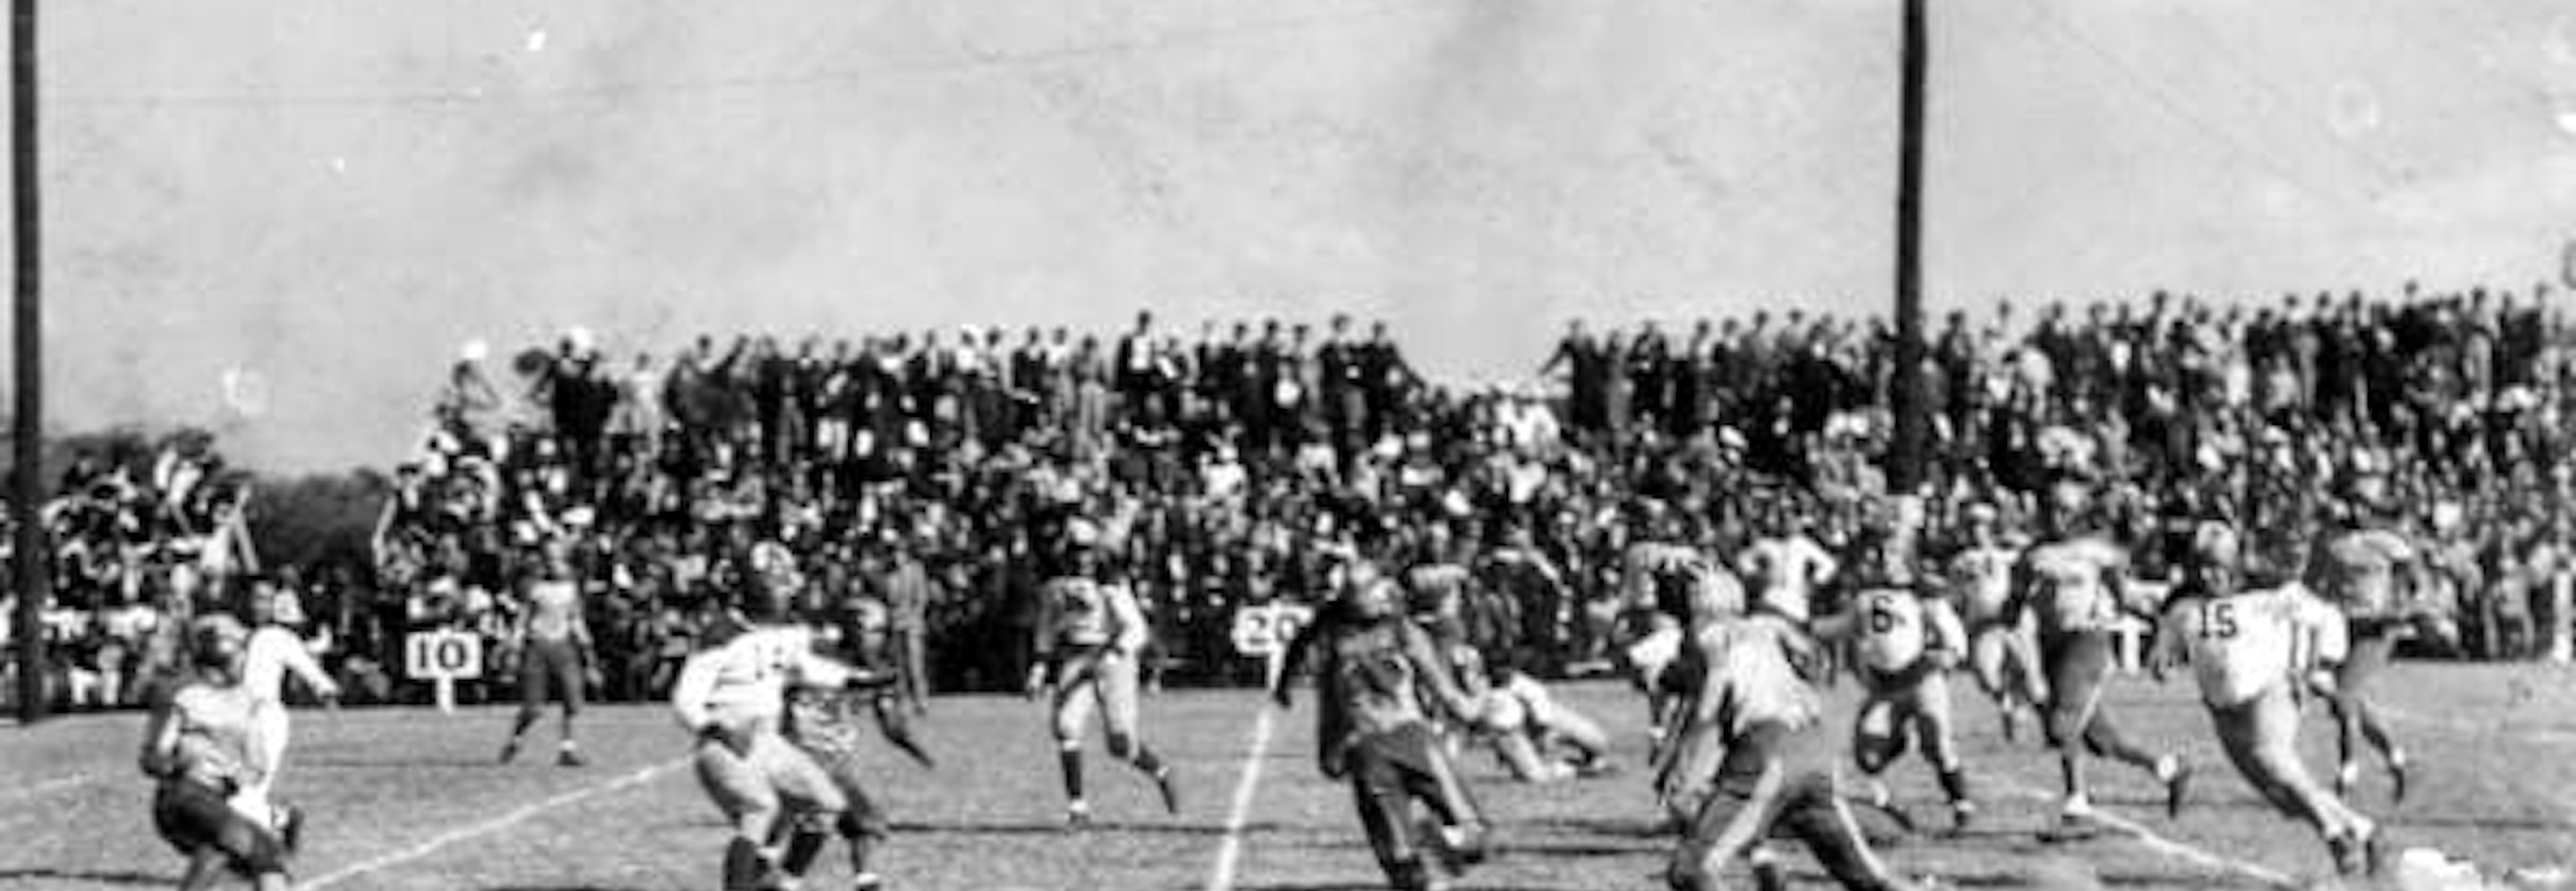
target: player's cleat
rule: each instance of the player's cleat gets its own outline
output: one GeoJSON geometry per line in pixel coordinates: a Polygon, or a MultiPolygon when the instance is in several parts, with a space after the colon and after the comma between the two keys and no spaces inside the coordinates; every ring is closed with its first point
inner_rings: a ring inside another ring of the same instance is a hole
{"type": "Polygon", "coordinates": [[[2375,826],[2363,825],[2327,840],[2339,874],[2347,876],[2370,874],[2374,875],[2379,872],[2382,860],[2379,834],[2375,826]]]}
{"type": "Polygon", "coordinates": [[[1953,819],[1951,829],[1953,835],[1965,835],[1972,830],[1977,820],[1978,809],[1972,801],[1959,801],[1953,803],[1951,807],[1953,819]]]}
{"type": "Polygon", "coordinates": [[[2088,799],[2081,796],[2068,798],[2061,809],[2056,825],[2040,833],[2039,838],[2042,842],[2057,843],[2088,840],[2102,834],[2102,824],[2088,799]]]}
{"type": "Polygon", "coordinates": [[[290,856],[299,851],[305,820],[304,813],[297,807],[282,804],[276,806],[277,829],[284,849],[290,856]]]}
{"type": "Polygon", "coordinates": [[[502,764],[508,764],[514,761],[519,754],[520,748],[519,741],[515,738],[505,743],[499,754],[498,762],[502,764]]]}
{"type": "Polygon", "coordinates": [[[852,878],[851,885],[852,891],[880,891],[884,885],[880,876],[872,871],[858,873],[852,878]]]}
{"type": "Polygon", "coordinates": [[[2392,793],[2393,803],[2401,805],[2406,801],[2408,790],[2408,761],[2402,752],[2390,752],[2387,766],[2392,784],[2392,793]]]}
{"type": "Polygon", "coordinates": [[[2352,795],[2352,791],[2359,781],[2361,768],[2357,762],[2344,762],[2338,766],[2333,782],[2334,792],[2337,798],[2349,801],[2352,795]]]}
{"type": "Polygon", "coordinates": [[[1082,800],[1074,800],[1068,804],[1066,814],[1066,822],[1068,830],[1080,830],[1089,828],[1092,822],[1092,814],[1087,802],[1082,800]]]}
{"type": "Polygon", "coordinates": [[[1163,803],[1168,813],[1176,815],[1181,812],[1181,796],[1176,773],[1170,766],[1166,765],[1154,773],[1154,778],[1163,803]]]}
{"type": "Polygon", "coordinates": [[[1754,862],[1751,867],[1751,872],[1757,891],[1787,891],[1790,887],[1786,869],[1777,859],[1762,859],[1754,862]]]}
{"type": "Polygon", "coordinates": [[[2164,781],[2166,792],[2166,811],[2169,820],[2179,818],[2187,802],[2195,771],[2187,764],[2177,763],[2171,774],[2164,781]]]}
{"type": "Polygon", "coordinates": [[[561,767],[581,767],[587,764],[587,760],[574,749],[567,748],[559,751],[555,763],[561,767]]]}

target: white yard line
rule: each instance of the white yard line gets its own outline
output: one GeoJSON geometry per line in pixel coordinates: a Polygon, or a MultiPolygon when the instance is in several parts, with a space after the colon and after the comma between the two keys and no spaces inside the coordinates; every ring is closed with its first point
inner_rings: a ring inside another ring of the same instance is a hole
{"type": "Polygon", "coordinates": [[[648,782],[688,764],[688,759],[682,758],[639,770],[623,776],[563,793],[503,814],[498,817],[449,830],[413,846],[339,869],[298,886],[309,891],[316,891],[393,866],[423,857],[454,843],[489,834],[523,822],[547,811],[589,798],[648,782]]]}
{"type": "MultiPolygon", "coordinates": [[[[2136,822],[2104,809],[2097,808],[2093,815],[2097,821],[2132,837],[2156,852],[2207,868],[2238,874],[2280,888],[2298,888],[2303,884],[2287,875],[2257,864],[2224,856],[2190,844],[2165,837],[2136,822]]],[[[1999,778],[1994,784],[2015,797],[2048,802],[2058,801],[2057,797],[2042,790],[2007,779],[1999,778]]]]}
{"type": "Polygon", "coordinates": [[[1243,831],[1258,788],[1267,750],[1272,737],[1275,710],[1265,701],[1260,707],[1239,779],[1235,789],[1212,871],[1206,887],[1208,891],[1232,891],[1240,859],[1243,831]]]}

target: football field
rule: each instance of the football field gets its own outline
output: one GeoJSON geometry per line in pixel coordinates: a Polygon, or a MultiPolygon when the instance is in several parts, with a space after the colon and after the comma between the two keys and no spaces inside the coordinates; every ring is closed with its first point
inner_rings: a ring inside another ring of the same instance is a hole
{"type": "MultiPolygon", "coordinates": [[[[1383,887],[1342,787],[1315,770],[1310,694],[1293,711],[1273,712],[1251,691],[1174,691],[1147,700],[1148,738],[1185,776],[1185,813],[1166,816],[1146,780],[1095,753],[1089,776],[1097,822],[1086,832],[1068,833],[1042,706],[1010,697],[947,697],[936,700],[926,731],[944,759],[935,773],[919,770],[882,745],[871,750],[875,791],[896,829],[877,866],[893,889],[1201,889],[1316,891],[1383,887]]],[[[511,716],[507,709],[299,711],[281,797],[304,806],[314,819],[297,866],[297,888],[510,891],[713,889],[725,831],[687,768],[688,737],[659,707],[595,707],[581,726],[590,766],[570,770],[551,764],[552,721],[542,724],[518,764],[494,763],[511,716]]],[[[2043,844],[2057,784],[2053,761],[2029,739],[2007,744],[1981,694],[1962,696],[1963,750],[1987,811],[1975,832],[1951,837],[1928,770],[1911,758],[1892,771],[1898,794],[1928,831],[1891,844],[1885,856],[1907,876],[1930,875],[1955,888],[2256,888],[2314,884],[2331,874],[2322,846],[2301,826],[2274,815],[2223,763],[2187,679],[2170,685],[2123,679],[2107,699],[2131,732],[2155,746],[2181,746],[2201,772],[2194,807],[2177,822],[2163,818],[2160,789],[2140,772],[2105,764],[2095,769],[2100,801],[2126,824],[2095,839],[2043,844]]],[[[2576,676],[2563,669],[2406,663],[2388,675],[2381,699],[2418,762],[2413,798],[2393,811],[2384,779],[2373,773],[2356,803],[2387,822],[2394,849],[2429,847],[2489,869],[2576,864],[2576,676]]],[[[180,861],[150,831],[147,786],[133,766],[142,718],[127,714],[65,718],[0,735],[0,889],[113,889],[174,886],[180,861]]],[[[1657,887],[1671,840],[1654,832],[1639,699],[1616,684],[1563,686],[1560,695],[1614,729],[1625,774],[1560,786],[1516,786],[1479,750],[1464,765],[1500,830],[1499,857],[1461,881],[1461,888],[1543,891],[1657,887]]],[[[2302,743],[2321,776],[2331,767],[2332,733],[2314,706],[2302,743]]],[[[839,891],[846,873],[837,843],[810,888],[839,891]]],[[[1799,887],[1830,887],[1803,852],[1791,851],[1799,887]]],[[[1853,693],[1847,685],[1834,695],[1838,719],[1847,719],[1853,693]]]]}

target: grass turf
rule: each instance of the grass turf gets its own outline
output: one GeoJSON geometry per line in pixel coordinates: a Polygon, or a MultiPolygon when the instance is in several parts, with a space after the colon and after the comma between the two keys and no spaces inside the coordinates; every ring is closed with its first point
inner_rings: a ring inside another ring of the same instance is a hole
{"type": "MultiPolygon", "coordinates": [[[[551,715],[515,765],[493,762],[511,717],[508,709],[300,711],[281,796],[308,809],[313,819],[297,869],[299,887],[425,891],[606,891],[714,888],[725,830],[684,764],[689,738],[657,707],[600,707],[581,719],[586,768],[553,767],[551,715]]],[[[1097,820],[1089,832],[1065,833],[1053,754],[1040,704],[999,697],[939,698],[926,730],[944,760],[938,772],[921,772],[885,746],[870,749],[875,792],[897,831],[876,864],[895,889],[1194,889],[1208,887],[1261,702],[1251,691],[1176,692],[1147,700],[1147,738],[1181,773],[1189,796],[1182,816],[1165,816],[1148,781],[1093,749],[1089,781],[1097,820]]],[[[2107,698],[2128,731],[2156,747],[2179,746],[2202,772],[2194,807],[2178,822],[2162,818],[2160,789],[2140,772],[2103,763],[2093,770],[2100,803],[2172,842],[2164,846],[2118,832],[2082,842],[2044,843],[2034,837],[2054,813],[2055,760],[2031,742],[2005,743],[1981,694],[1961,695],[1962,752],[1987,804],[1980,828],[1967,836],[1915,835],[1884,852],[1897,869],[1967,887],[2191,889],[2264,886],[2223,859],[2311,881],[2330,873],[2322,846],[2301,826],[2272,813],[2225,765],[2186,680],[2163,686],[2124,679],[2107,698]]],[[[2384,779],[2373,772],[2357,799],[2364,812],[2385,817],[2396,847],[2427,846],[2498,869],[2576,862],[2576,673],[2539,667],[2406,664],[2385,676],[2381,698],[2418,764],[2412,800],[2392,811],[2384,779]]],[[[149,829],[149,788],[133,769],[139,715],[66,717],[0,736],[0,889],[106,889],[173,886],[180,861],[149,829]]],[[[1638,698],[1614,684],[1567,685],[1559,694],[1613,729],[1626,774],[1553,787],[1515,786],[1480,752],[1465,767],[1503,835],[1500,859],[1468,876],[1461,888],[1543,891],[1655,887],[1671,840],[1653,833],[1638,698]]],[[[1246,817],[1233,887],[1246,891],[1312,891],[1382,887],[1342,786],[1316,773],[1309,701],[1278,717],[1246,817]]],[[[1929,829],[1947,826],[1929,771],[1912,758],[1892,770],[1898,796],[1929,829]]],[[[2331,768],[2332,732],[2314,705],[2302,742],[2321,778],[2331,768]]],[[[847,874],[836,844],[810,888],[839,889],[847,874]]],[[[1802,853],[1791,852],[1799,887],[1829,887],[1802,853]]],[[[1853,690],[1836,690],[1837,717],[1848,721],[1853,690]]]]}

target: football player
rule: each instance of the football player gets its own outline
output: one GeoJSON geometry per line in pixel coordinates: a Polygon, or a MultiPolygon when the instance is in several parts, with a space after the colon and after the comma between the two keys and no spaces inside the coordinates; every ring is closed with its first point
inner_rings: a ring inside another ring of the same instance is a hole
{"type": "Polygon", "coordinates": [[[1668,740],[1683,678],[1674,672],[1686,641],[1701,629],[1742,612],[1746,594],[1737,578],[1698,550],[1682,545],[1649,542],[1631,546],[1625,554],[1621,579],[1623,608],[1633,638],[1621,652],[1635,682],[1648,697],[1650,742],[1658,751],[1668,740]]]}
{"type": "Polygon", "coordinates": [[[1832,554],[1809,533],[1812,520],[1794,527],[1787,521],[1775,519],[1768,534],[1751,543],[1737,559],[1736,566],[1744,573],[1752,590],[1752,606],[1776,613],[1798,624],[1810,619],[1817,590],[1831,582],[1841,566],[1832,554]]]}
{"type": "Polygon", "coordinates": [[[1757,886],[1767,891],[1786,887],[1784,867],[1763,840],[1779,835],[1803,842],[1835,880],[1848,889],[1900,889],[1905,887],[1875,856],[1839,793],[1825,759],[1830,748],[1812,737],[1821,715],[1821,701],[1812,685],[1822,676],[1824,659],[1815,642],[1783,616],[1768,611],[1715,623],[1694,633],[1682,663],[1692,676],[1676,743],[1666,749],[1655,776],[1660,796],[1687,815],[1685,834],[1667,870],[1667,882],[1678,891],[1714,891],[1723,887],[1720,874],[1739,857],[1750,860],[1757,886]]]}
{"type": "Polygon", "coordinates": [[[2240,553],[2237,534],[2223,526],[2210,525],[2197,538],[2193,576],[2167,606],[2151,664],[2159,680],[2173,667],[2190,665],[2223,749],[2243,777],[2274,807],[2315,827],[2345,875],[2376,870],[2380,836],[2375,824],[2311,778],[2296,748],[2302,684],[2331,690],[2335,671],[2346,650],[2344,617],[2290,576],[2299,562],[2240,553]]]}
{"type": "Polygon", "coordinates": [[[550,548],[542,572],[526,585],[526,607],[512,634],[519,657],[519,686],[522,700],[509,737],[498,758],[503,764],[514,760],[520,750],[523,736],[540,718],[549,698],[561,703],[560,738],[556,764],[574,768],[584,763],[575,739],[574,723],[583,703],[584,684],[592,650],[592,638],[584,617],[579,580],[560,544],[550,548]]]}
{"type": "Polygon", "coordinates": [[[2005,606],[2011,598],[2014,566],[2020,561],[2020,551],[1998,535],[1997,512],[1991,504],[1977,503],[1967,508],[1968,543],[1950,560],[1948,577],[1955,595],[1955,608],[1969,636],[1967,658],[1979,687],[1994,701],[2005,740],[2018,738],[2018,714],[2037,710],[2047,699],[2046,683],[2035,652],[2035,627],[2026,613],[2020,622],[2008,624],[2004,621],[2005,606]]]}
{"type": "Polygon", "coordinates": [[[2374,679],[2388,664],[2397,643],[2428,617],[2413,608],[2414,594],[2423,589],[2425,568],[2416,548],[2402,535],[2390,528],[2388,504],[2378,477],[2364,477],[2341,512],[2342,528],[2314,553],[2307,571],[2308,586],[2344,613],[2348,623],[2349,653],[2336,671],[2328,702],[2338,725],[2339,761],[2334,783],[2338,795],[2349,796],[2362,771],[2362,748],[2365,741],[2381,755],[2390,776],[2393,798],[2402,803],[2407,793],[2409,758],[2371,708],[2368,697],[2374,679]]]}
{"type": "Polygon", "coordinates": [[[152,818],[159,834],[189,859],[178,887],[185,891],[213,888],[227,870],[249,878],[260,891],[284,891],[290,886],[285,866],[289,855],[281,835],[237,809],[230,801],[245,786],[262,783],[274,765],[267,761],[270,748],[258,738],[267,720],[260,713],[274,706],[243,684],[242,665],[249,634],[228,615],[198,617],[189,627],[187,667],[171,686],[156,689],[140,758],[141,769],[157,781],[152,818]]]}
{"type": "Polygon", "coordinates": [[[1317,658],[1319,767],[1327,777],[1349,780],[1361,821],[1380,867],[1397,891],[1428,891],[1448,886],[1425,859],[1426,845],[1450,874],[1484,859],[1489,824],[1436,738],[1434,707],[1463,721],[1475,721],[1477,706],[1453,680],[1431,637],[1404,615],[1394,584],[1379,577],[1372,564],[1361,560],[1346,567],[1339,594],[1289,649],[1288,663],[1270,693],[1282,709],[1292,704],[1291,681],[1300,662],[1317,658]],[[1417,822],[1415,807],[1428,811],[1430,826],[1417,822]]]}
{"type": "Polygon", "coordinates": [[[336,706],[341,689],[317,664],[299,636],[277,621],[279,592],[265,580],[254,580],[247,611],[253,626],[244,649],[242,669],[243,686],[263,703],[255,713],[262,724],[255,738],[263,745],[262,762],[269,766],[254,782],[246,783],[232,803],[246,815],[275,827],[291,852],[300,843],[302,816],[296,809],[275,804],[270,793],[282,768],[291,730],[288,711],[283,700],[285,676],[293,674],[326,703],[336,706]]]}
{"type": "Polygon", "coordinates": [[[1110,753],[1154,780],[1168,812],[1177,814],[1181,807],[1176,773],[1139,737],[1139,656],[1148,639],[1148,625],[1133,591],[1123,582],[1107,576],[1096,551],[1077,537],[1065,572],[1042,586],[1032,662],[1027,682],[1029,696],[1047,696],[1051,705],[1051,731],[1057,744],[1069,826],[1088,826],[1091,816],[1084,789],[1082,743],[1095,709],[1101,714],[1110,753]]]}
{"type": "Polygon", "coordinates": [[[820,853],[824,831],[835,831],[857,848],[867,844],[869,829],[850,813],[847,798],[824,768],[781,733],[788,691],[792,686],[872,687],[891,680],[814,654],[810,630],[792,620],[787,594],[747,578],[752,590],[750,617],[737,619],[738,630],[685,661],[671,696],[678,721],[697,735],[693,766],[704,790],[730,821],[734,834],[722,864],[725,891],[754,891],[766,885],[792,887],[820,853]]]}
{"type": "Polygon", "coordinates": [[[1977,813],[1953,739],[1948,675],[1960,660],[1966,636],[1957,614],[1932,586],[1918,582],[1901,547],[1882,543],[1887,552],[1864,565],[1863,571],[1872,578],[1857,593],[1847,610],[1817,621],[1817,634],[1822,640],[1852,640],[1857,672],[1865,694],[1855,723],[1852,750],[1855,763],[1871,779],[1870,802],[1878,808],[1895,813],[1888,789],[1878,777],[1917,740],[1949,801],[1955,829],[1966,830],[1977,813]]]}
{"type": "Polygon", "coordinates": [[[2043,540],[2028,550],[2016,568],[2014,590],[2003,615],[2007,625],[2019,623],[2023,611],[2036,612],[2038,643],[2048,688],[2045,728],[2049,745],[2058,750],[2066,796],[2061,808],[2061,833],[2088,829],[2094,810],[2081,766],[2085,753],[2116,759],[2151,771],[2166,788],[2167,815],[2179,815],[2193,774],[2177,755],[2152,753],[2121,734],[2104,710],[2100,700],[2114,670],[2113,626],[2132,608],[2122,600],[2126,552],[2087,528],[2087,494],[2080,483],[2065,480],[2051,487],[2042,501],[2043,540]]]}

